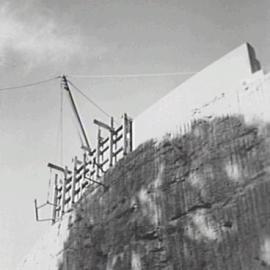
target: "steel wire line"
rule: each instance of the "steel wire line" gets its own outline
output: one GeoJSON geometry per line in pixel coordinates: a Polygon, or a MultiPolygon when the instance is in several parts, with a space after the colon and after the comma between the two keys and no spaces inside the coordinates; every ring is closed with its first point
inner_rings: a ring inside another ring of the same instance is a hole
{"type": "Polygon", "coordinates": [[[107,78],[130,78],[149,77],[157,77],[176,76],[180,76],[193,75],[197,73],[198,72],[170,72],[166,73],[143,73],[119,74],[112,74],[94,75],[83,75],[77,74],[69,75],[69,77],[78,78],[102,79],[107,78]]]}
{"type": "Polygon", "coordinates": [[[2,92],[10,90],[20,89],[30,87],[37,85],[38,85],[52,81],[56,79],[59,79],[60,77],[61,76],[58,76],[44,80],[39,81],[27,84],[20,85],[16,86],[1,88],[0,87],[0,92],[2,92]]]}
{"type": "Polygon", "coordinates": [[[90,98],[80,89],[76,86],[69,80],[67,81],[72,85],[75,90],[76,90],[85,98],[93,105],[97,108],[108,117],[111,118],[111,115],[108,113],[102,108],[94,101],[90,98]]]}

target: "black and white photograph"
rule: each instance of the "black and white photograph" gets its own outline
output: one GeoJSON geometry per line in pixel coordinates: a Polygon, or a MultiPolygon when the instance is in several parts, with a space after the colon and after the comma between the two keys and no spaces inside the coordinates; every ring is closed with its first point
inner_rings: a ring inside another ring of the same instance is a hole
{"type": "Polygon", "coordinates": [[[270,31],[270,0],[11,0],[0,0],[0,249],[0,270],[270,270],[270,31]]]}

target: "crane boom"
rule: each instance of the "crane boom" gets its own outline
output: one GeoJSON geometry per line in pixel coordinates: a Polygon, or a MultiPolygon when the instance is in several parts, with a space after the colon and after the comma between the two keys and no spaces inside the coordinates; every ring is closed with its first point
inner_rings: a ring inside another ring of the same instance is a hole
{"type": "Polygon", "coordinates": [[[84,140],[88,149],[90,150],[91,149],[90,146],[86,133],[86,132],[80,117],[76,104],[69,86],[67,79],[65,75],[63,75],[62,78],[63,86],[64,88],[68,93],[71,103],[73,110],[77,119],[82,133],[84,138],[84,140]]]}

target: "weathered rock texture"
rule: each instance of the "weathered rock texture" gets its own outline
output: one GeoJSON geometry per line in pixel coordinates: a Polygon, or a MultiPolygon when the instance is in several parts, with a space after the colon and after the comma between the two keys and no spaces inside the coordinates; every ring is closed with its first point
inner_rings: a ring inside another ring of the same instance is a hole
{"type": "Polygon", "coordinates": [[[69,236],[65,244],[58,270],[148,270],[157,269],[176,270],[229,269],[233,270],[246,269],[270,269],[270,197],[269,164],[270,160],[269,135],[270,130],[268,126],[247,125],[241,116],[217,118],[211,121],[198,121],[193,123],[183,136],[165,140],[157,146],[154,142],[148,142],[119,162],[117,166],[106,174],[104,181],[109,187],[108,189],[98,188],[94,193],[89,191],[88,195],[78,204],[73,217],[69,223],[69,236]]]}

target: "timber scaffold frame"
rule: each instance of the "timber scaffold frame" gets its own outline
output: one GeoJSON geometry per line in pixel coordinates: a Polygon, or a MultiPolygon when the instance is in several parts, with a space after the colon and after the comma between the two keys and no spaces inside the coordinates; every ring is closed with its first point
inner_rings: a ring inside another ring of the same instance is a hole
{"type": "Polygon", "coordinates": [[[55,170],[55,176],[53,197],[53,201],[51,204],[53,208],[51,221],[54,223],[62,217],[65,213],[70,211],[75,203],[78,202],[86,190],[90,186],[101,186],[105,189],[109,187],[102,183],[102,177],[107,170],[115,165],[118,160],[132,151],[132,119],[127,116],[127,114],[123,114],[122,123],[119,127],[115,127],[114,119],[111,117],[110,126],[104,123],[94,119],[94,124],[98,125],[97,140],[97,145],[95,150],[85,146],[82,146],[84,153],[81,161],[77,156],[72,160],[73,164],[73,168],[71,169],[66,166],[64,168],[60,166],[50,163],[48,165],[51,169],[55,170]],[[102,131],[106,131],[108,135],[103,137],[102,131]]]}

